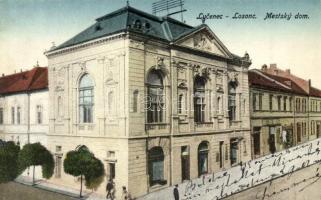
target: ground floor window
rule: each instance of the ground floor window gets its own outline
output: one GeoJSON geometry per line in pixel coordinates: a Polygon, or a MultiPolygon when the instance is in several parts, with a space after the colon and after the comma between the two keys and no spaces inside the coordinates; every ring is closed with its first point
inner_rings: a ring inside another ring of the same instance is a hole
{"type": "Polygon", "coordinates": [[[163,151],[161,147],[153,147],[149,152],[148,158],[149,162],[148,161],[149,171],[149,177],[150,185],[152,186],[156,184],[166,184],[166,182],[164,178],[164,155],[163,151]]]}
{"type": "Polygon", "coordinates": [[[231,165],[233,165],[237,163],[237,157],[238,153],[237,155],[238,147],[238,140],[236,139],[231,139],[230,142],[230,159],[231,165]]]}
{"type": "Polygon", "coordinates": [[[208,146],[208,142],[204,141],[199,145],[198,150],[198,173],[200,177],[202,175],[208,173],[208,153],[209,151],[208,146]]]}

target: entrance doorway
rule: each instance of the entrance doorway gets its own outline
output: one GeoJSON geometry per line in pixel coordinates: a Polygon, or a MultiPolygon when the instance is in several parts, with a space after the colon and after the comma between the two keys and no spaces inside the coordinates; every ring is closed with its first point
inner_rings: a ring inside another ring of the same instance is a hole
{"type": "Polygon", "coordinates": [[[276,152],[276,148],[275,139],[276,128],[274,127],[269,127],[269,149],[272,154],[276,152]]]}
{"type": "Polygon", "coordinates": [[[224,149],[224,141],[220,141],[219,146],[220,144],[219,149],[219,156],[220,168],[223,168],[224,164],[224,159],[223,155],[224,149]]]}
{"type": "Polygon", "coordinates": [[[238,139],[231,139],[230,142],[230,157],[231,165],[233,165],[237,163],[237,157],[238,143],[238,139]]]}
{"type": "Polygon", "coordinates": [[[321,125],[319,124],[317,124],[317,137],[318,139],[321,135],[321,125]]]}
{"type": "Polygon", "coordinates": [[[187,180],[191,179],[190,178],[190,164],[189,151],[189,147],[187,146],[182,146],[181,149],[181,158],[182,174],[182,181],[187,180]]]}
{"type": "Polygon", "coordinates": [[[261,127],[254,127],[253,132],[253,151],[255,156],[260,155],[260,151],[261,145],[260,146],[261,131],[261,127]]]}

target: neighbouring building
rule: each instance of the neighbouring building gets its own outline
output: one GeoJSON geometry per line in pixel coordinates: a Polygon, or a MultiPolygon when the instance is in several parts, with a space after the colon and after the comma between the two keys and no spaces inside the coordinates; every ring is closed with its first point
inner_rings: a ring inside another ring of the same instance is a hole
{"type": "Polygon", "coordinates": [[[320,122],[321,118],[321,91],[311,86],[310,82],[295,76],[288,70],[284,71],[278,69],[274,63],[269,69],[265,64],[261,70],[254,69],[249,71],[250,101],[252,141],[252,157],[254,158],[280,151],[284,149],[316,138],[321,136],[320,122]]]}
{"type": "Polygon", "coordinates": [[[40,142],[44,145],[47,145],[46,138],[48,131],[48,77],[47,68],[43,67],[35,67],[31,70],[0,77],[0,138],[7,141],[13,141],[22,146],[28,143],[40,142]]]}
{"type": "MultiPolygon", "coordinates": [[[[56,165],[55,176],[51,181],[79,188],[78,180],[64,173],[62,163],[67,151],[73,150],[79,145],[85,145],[100,159],[104,162],[106,170],[106,179],[113,178],[119,198],[122,186],[126,186],[132,195],[136,197],[162,188],[236,165],[242,161],[251,160],[248,71],[251,61],[247,53],[242,57],[232,54],[206,24],[194,27],[168,17],[157,17],[128,6],[96,19],[94,24],[64,43],[47,51],[49,76],[49,105],[50,109],[49,120],[48,148],[55,154],[56,165]]],[[[105,181],[97,192],[105,193],[105,181]]]]}
{"type": "MultiPolygon", "coordinates": [[[[46,67],[35,67],[31,70],[0,77],[0,139],[7,141],[13,141],[22,148],[25,144],[39,142],[45,146],[47,146],[47,134],[49,130],[48,121],[49,123],[48,114],[48,101],[49,97],[48,88],[48,75],[46,67]]],[[[37,177],[42,174],[37,173],[37,177]]],[[[37,167],[37,172],[40,171],[37,167]]],[[[29,174],[28,172],[23,175],[29,174]]]]}

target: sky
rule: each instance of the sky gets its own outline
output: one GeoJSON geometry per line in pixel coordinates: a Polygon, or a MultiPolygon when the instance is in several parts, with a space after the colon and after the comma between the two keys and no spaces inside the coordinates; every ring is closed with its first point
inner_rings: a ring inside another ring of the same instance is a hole
{"type": "MultiPolygon", "coordinates": [[[[311,79],[314,86],[321,88],[321,0],[241,0],[185,0],[184,20],[188,25],[196,26],[202,23],[198,17],[200,13],[215,15],[223,15],[223,19],[209,19],[205,22],[232,53],[242,56],[248,52],[252,60],[252,68],[259,68],[264,64],[276,63],[282,69],[291,69],[291,72],[305,79],[311,79]],[[271,12],[275,14],[282,13],[292,14],[291,19],[270,19],[264,20],[266,14],[271,12]],[[234,13],[245,14],[255,14],[256,19],[233,19],[234,13]],[[309,19],[295,19],[295,14],[307,15],[309,19]]],[[[47,59],[44,52],[52,46],[53,42],[58,45],[64,42],[94,23],[95,19],[122,7],[126,5],[126,0],[0,0],[0,74],[11,74],[17,71],[31,69],[38,61],[40,66],[47,66],[47,59]]],[[[130,0],[129,4],[133,7],[152,14],[152,3],[160,0],[130,0]]],[[[181,19],[179,15],[175,15],[176,19],[181,19]]]]}

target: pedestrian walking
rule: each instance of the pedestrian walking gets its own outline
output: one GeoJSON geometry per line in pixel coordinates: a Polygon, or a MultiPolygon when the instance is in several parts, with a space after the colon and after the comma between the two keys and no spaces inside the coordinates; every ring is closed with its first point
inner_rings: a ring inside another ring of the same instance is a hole
{"type": "Polygon", "coordinates": [[[122,193],[122,197],[121,200],[132,200],[130,193],[128,192],[125,186],[123,186],[122,189],[123,189],[122,193]]]}
{"type": "Polygon", "coordinates": [[[174,189],[173,192],[174,198],[175,200],[179,200],[179,196],[178,185],[176,184],[174,189]]]}
{"type": "Polygon", "coordinates": [[[114,184],[112,179],[109,179],[109,180],[106,187],[107,194],[106,199],[108,199],[108,198],[112,200],[114,199],[114,195],[112,191],[114,190],[114,184]]]}

